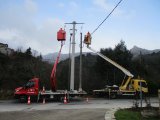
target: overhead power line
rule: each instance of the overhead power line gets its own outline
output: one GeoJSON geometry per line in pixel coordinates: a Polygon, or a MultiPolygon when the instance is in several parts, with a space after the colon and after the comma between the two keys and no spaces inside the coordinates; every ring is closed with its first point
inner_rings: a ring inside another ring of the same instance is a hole
{"type": "Polygon", "coordinates": [[[119,5],[122,1],[123,0],[120,0],[112,10],[106,17],[98,26],[95,30],[94,28],[94,31],[90,34],[93,35],[99,28],[109,17],[119,5]]]}

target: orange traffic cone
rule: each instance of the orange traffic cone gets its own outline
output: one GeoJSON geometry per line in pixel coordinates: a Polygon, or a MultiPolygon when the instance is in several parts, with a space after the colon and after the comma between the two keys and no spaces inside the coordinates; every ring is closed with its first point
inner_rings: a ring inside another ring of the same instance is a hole
{"type": "Polygon", "coordinates": [[[64,100],[64,104],[67,104],[67,101],[66,96],[65,94],[64,100]]]}
{"type": "Polygon", "coordinates": [[[45,96],[43,99],[43,104],[45,104],[45,96]]]}
{"type": "Polygon", "coordinates": [[[30,100],[30,96],[28,96],[28,99],[27,104],[30,105],[31,101],[30,100]]]}

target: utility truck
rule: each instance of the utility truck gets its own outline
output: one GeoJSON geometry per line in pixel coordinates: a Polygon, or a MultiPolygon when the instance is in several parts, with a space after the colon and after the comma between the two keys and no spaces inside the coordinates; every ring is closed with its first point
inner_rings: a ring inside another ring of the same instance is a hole
{"type": "Polygon", "coordinates": [[[66,38],[66,32],[64,30],[60,29],[57,33],[57,40],[60,41],[61,41],[61,47],[59,51],[58,55],[53,67],[50,78],[51,88],[51,90],[45,90],[44,86],[42,87],[40,83],[41,83],[41,80],[39,78],[35,77],[29,80],[24,86],[16,88],[14,94],[15,98],[20,100],[21,101],[26,101],[28,97],[30,97],[32,101],[32,99],[36,99],[38,101],[42,98],[51,99],[62,100],[65,96],[68,99],[72,97],[78,96],[82,96],[88,94],[85,91],[81,90],[82,91],[72,90],[68,90],[70,91],[64,90],[57,90],[56,87],[56,73],[57,65],[59,61],[60,56],[62,48],[64,44],[64,42],[66,38]]]}
{"type": "Polygon", "coordinates": [[[124,79],[121,84],[120,86],[115,85],[111,86],[108,86],[108,85],[103,89],[97,90],[93,90],[93,94],[96,95],[100,96],[102,95],[109,96],[111,98],[116,98],[118,96],[133,96],[137,95],[141,92],[145,94],[149,93],[148,92],[148,89],[146,80],[140,79],[133,79],[134,75],[129,71],[117,63],[106,56],[105,56],[102,54],[96,51],[90,47],[89,46],[91,43],[91,35],[88,31],[87,35],[85,35],[84,42],[87,46],[87,48],[91,50],[91,51],[95,53],[103,59],[110,63],[120,70],[126,75],[124,76],[128,76],[127,80],[124,79]]]}
{"type": "Polygon", "coordinates": [[[39,100],[44,98],[50,100],[62,101],[64,98],[66,96],[68,100],[73,97],[78,96],[82,96],[86,95],[86,92],[85,91],[69,90],[71,91],[63,90],[58,90],[54,91],[50,90],[45,90],[45,88],[44,87],[40,85],[41,81],[39,78],[35,77],[31,79],[30,79],[24,86],[16,88],[14,94],[14,96],[17,100],[18,98],[20,102],[24,102],[27,101],[27,100],[30,95],[30,99],[35,101],[35,99],[38,103],[39,100]]]}

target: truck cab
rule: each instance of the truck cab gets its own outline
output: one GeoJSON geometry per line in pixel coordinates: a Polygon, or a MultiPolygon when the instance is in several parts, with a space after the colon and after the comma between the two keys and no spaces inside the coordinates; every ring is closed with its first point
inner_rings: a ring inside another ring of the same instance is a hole
{"type": "Polygon", "coordinates": [[[27,96],[36,97],[38,95],[39,91],[39,78],[34,78],[30,80],[26,83],[26,84],[21,87],[16,88],[14,94],[14,96],[15,98],[21,100],[19,101],[27,100],[27,96]]]}
{"type": "Polygon", "coordinates": [[[132,85],[134,89],[135,90],[139,92],[141,89],[140,87],[142,87],[142,92],[144,93],[148,93],[148,89],[147,84],[145,80],[133,79],[132,81],[132,85]]]}

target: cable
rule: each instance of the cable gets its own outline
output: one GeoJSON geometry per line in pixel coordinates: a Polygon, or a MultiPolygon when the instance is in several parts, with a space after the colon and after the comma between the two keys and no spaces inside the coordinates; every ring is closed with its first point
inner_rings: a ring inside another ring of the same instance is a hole
{"type": "Polygon", "coordinates": [[[66,23],[64,26],[64,31],[66,27],[66,23]]]}
{"type": "Polygon", "coordinates": [[[114,11],[122,1],[123,0],[120,0],[117,4],[107,16],[99,25],[91,34],[92,36],[99,28],[109,17],[114,11]]]}
{"type": "Polygon", "coordinates": [[[80,30],[80,33],[82,33],[83,27],[83,23],[80,30]]]}

